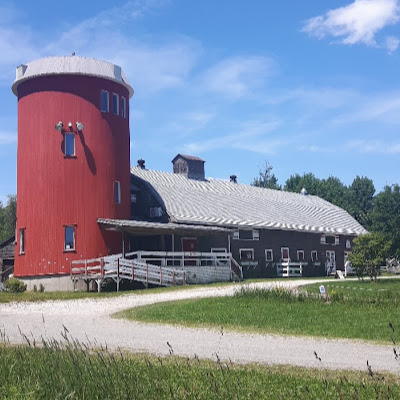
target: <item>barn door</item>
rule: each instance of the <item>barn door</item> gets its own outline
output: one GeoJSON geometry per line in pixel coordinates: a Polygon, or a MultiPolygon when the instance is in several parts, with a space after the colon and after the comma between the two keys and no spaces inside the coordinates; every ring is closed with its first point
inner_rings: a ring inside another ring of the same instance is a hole
{"type": "Polygon", "coordinates": [[[185,255],[185,260],[184,265],[188,266],[191,265],[196,265],[196,260],[195,260],[197,249],[197,239],[192,237],[185,237],[187,238],[182,238],[182,251],[186,253],[193,253],[191,254],[185,255]]]}

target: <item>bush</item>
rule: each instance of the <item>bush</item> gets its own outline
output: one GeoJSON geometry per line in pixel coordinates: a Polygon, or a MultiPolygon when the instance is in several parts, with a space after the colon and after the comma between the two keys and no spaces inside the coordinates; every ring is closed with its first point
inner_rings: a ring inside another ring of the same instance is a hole
{"type": "Polygon", "coordinates": [[[13,277],[14,278],[10,278],[4,282],[4,287],[5,287],[7,291],[14,293],[22,292],[26,291],[27,286],[22,281],[18,279],[13,277]]]}

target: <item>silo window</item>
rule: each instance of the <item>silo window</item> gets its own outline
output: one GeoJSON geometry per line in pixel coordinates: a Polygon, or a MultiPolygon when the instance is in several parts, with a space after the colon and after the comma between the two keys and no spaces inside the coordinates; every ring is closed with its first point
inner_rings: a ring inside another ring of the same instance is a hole
{"type": "Polygon", "coordinates": [[[71,226],[65,226],[65,237],[64,250],[68,251],[71,250],[75,250],[75,226],[73,225],[69,225],[71,226]]]}
{"type": "Polygon", "coordinates": [[[125,97],[121,97],[121,114],[122,118],[126,119],[126,99],[125,97]]]}
{"type": "Polygon", "coordinates": [[[105,90],[102,90],[101,93],[101,112],[109,112],[109,92],[105,90]]]}
{"type": "Polygon", "coordinates": [[[19,246],[19,254],[25,254],[25,228],[21,229],[20,229],[19,246]]]}
{"type": "Polygon", "coordinates": [[[119,98],[118,94],[114,93],[112,94],[113,104],[113,114],[115,115],[119,115],[119,98]]]}
{"type": "Polygon", "coordinates": [[[114,181],[114,196],[115,204],[120,204],[121,202],[121,195],[120,182],[118,181],[114,181]]]}
{"type": "Polygon", "coordinates": [[[75,155],[75,133],[70,133],[66,132],[65,135],[65,156],[69,157],[75,155]]]}

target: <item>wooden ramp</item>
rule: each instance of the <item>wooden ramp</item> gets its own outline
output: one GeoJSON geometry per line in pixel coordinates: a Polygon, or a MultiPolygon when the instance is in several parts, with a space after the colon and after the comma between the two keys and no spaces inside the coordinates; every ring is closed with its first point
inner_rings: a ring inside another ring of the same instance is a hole
{"type": "Polygon", "coordinates": [[[89,283],[95,281],[99,292],[104,279],[113,279],[116,283],[118,292],[120,281],[124,279],[132,281],[142,282],[146,287],[150,284],[162,286],[171,286],[184,285],[188,283],[205,283],[217,281],[243,280],[242,267],[233,259],[230,253],[162,252],[139,251],[128,253],[124,257],[120,254],[85,260],[71,261],[71,278],[76,290],[76,283],[81,280],[85,282],[89,288],[89,283]]]}

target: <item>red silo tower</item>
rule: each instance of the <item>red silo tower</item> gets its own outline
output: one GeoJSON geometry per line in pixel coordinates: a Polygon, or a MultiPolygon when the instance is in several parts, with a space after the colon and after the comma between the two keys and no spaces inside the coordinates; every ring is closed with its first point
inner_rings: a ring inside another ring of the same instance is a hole
{"type": "Polygon", "coordinates": [[[130,219],[130,155],[129,100],[133,94],[133,90],[119,66],[103,61],[71,55],[73,56],[43,58],[18,67],[12,90],[18,98],[17,204],[16,246],[14,275],[23,279],[31,286],[43,282],[46,290],[69,289],[73,286],[69,277],[71,260],[100,257],[121,251],[121,236],[115,233],[103,232],[97,222],[97,218],[130,219]]]}

